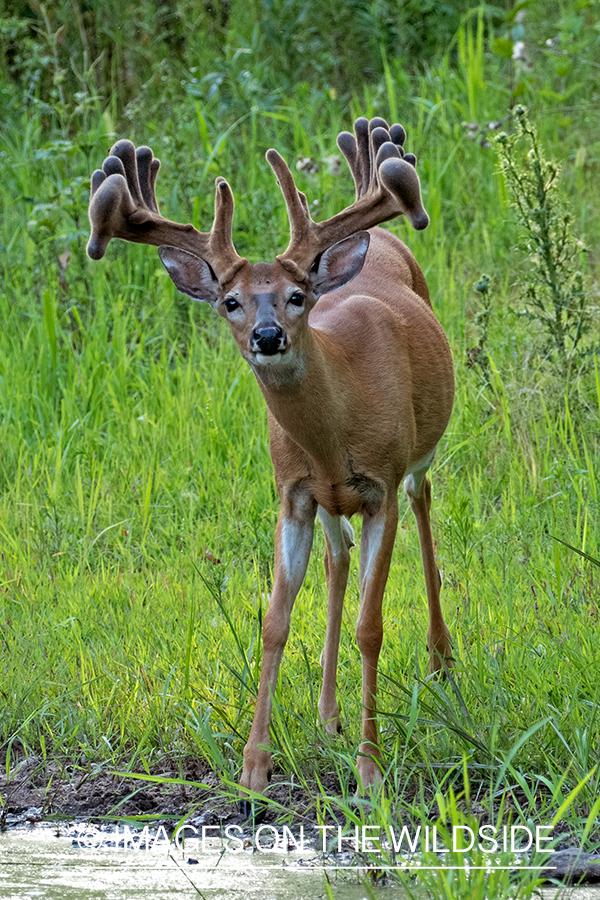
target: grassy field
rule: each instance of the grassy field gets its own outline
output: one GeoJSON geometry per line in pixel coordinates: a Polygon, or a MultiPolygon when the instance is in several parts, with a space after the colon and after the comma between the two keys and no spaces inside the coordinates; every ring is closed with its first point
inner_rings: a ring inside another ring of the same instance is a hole
{"type": "MultiPolygon", "coordinates": [[[[261,624],[272,578],[272,540],[278,506],[269,455],[264,401],[225,326],[205,308],[177,294],[152,249],[114,243],[101,264],[86,259],[88,178],[117,136],[149,144],[163,163],[157,191],[164,213],[207,229],[212,218],[214,176],[225,175],[235,191],[235,247],[252,261],[272,258],[287,242],[286,212],[263,153],[273,145],[291,162],[313,156],[319,171],[296,175],[319,217],[333,214],[352,199],[350,176],[332,172],[326,158],[336,153],[335,136],[358,115],[382,115],[406,125],[408,150],[416,152],[430,228],[414,234],[403,221],[388,226],[410,244],[428,280],[434,306],[452,345],[458,383],[455,410],[432,473],[434,530],[443,582],[442,600],[459,660],[452,681],[427,679],[425,593],[415,524],[405,501],[384,606],[380,719],[389,791],[372,810],[350,808],[360,719],[360,658],[353,636],[358,607],[358,555],[353,560],[343,622],[339,680],[344,736],[327,740],[316,724],[326,600],[321,532],[294,612],[271,731],[277,776],[314,792],[315,777],[338,776],[341,794],[314,793],[318,817],[341,811],[349,823],[398,817],[444,823],[487,817],[494,823],[555,824],[571,845],[599,846],[600,654],[598,648],[599,566],[555,539],[598,558],[600,363],[591,351],[564,375],[559,359],[542,351],[544,325],[522,316],[522,283],[539,278],[512,210],[493,142],[498,129],[512,132],[514,102],[528,106],[546,155],[561,163],[560,196],[569,201],[574,235],[589,247],[580,264],[592,323],[586,347],[598,341],[599,158],[598,4],[566,0],[561,4],[522,4],[524,17],[511,10],[466,15],[433,58],[408,62],[377,43],[380,67],[344,90],[331,74],[306,72],[296,85],[277,54],[284,51],[230,23],[191,56],[167,61],[157,46],[142,85],[104,82],[74,37],[70,72],[59,32],[62,19],[38,18],[38,31],[18,31],[24,18],[3,19],[2,95],[6,112],[0,131],[1,214],[0,451],[0,744],[7,773],[24,754],[77,763],[83,771],[163,771],[166,760],[200,757],[222,779],[225,796],[234,796],[260,672],[261,624]],[[482,295],[474,289],[485,272],[491,277],[489,331],[482,324],[482,295]],[[39,52],[21,66],[9,42],[26,37],[39,52]],[[467,351],[480,341],[485,368],[467,366],[467,351]],[[516,41],[523,41],[529,60],[511,60],[516,41]],[[43,77],[34,78],[36,58],[46,58],[43,77]]],[[[445,874],[444,896],[504,896],[517,891],[505,872],[484,883],[445,874]]],[[[532,877],[523,874],[517,890],[529,890],[532,877]]]]}

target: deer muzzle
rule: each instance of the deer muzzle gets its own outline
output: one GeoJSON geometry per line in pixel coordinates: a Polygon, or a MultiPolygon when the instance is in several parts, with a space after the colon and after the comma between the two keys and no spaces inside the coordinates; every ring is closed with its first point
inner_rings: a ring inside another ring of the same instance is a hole
{"type": "Polygon", "coordinates": [[[253,353],[257,353],[267,356],[272,356],[278,353],[284,352],[287,348],[287,336],[282,327],[278,324],[273,324],[253,328],[250,338],[250,346],[253,353]]]}

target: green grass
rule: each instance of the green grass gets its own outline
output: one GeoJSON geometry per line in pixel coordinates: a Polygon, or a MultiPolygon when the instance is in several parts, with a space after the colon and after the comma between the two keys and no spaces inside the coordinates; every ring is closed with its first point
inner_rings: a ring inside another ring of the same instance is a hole
{"type": "MultiPolygon", "coordinates": [[[[209,228],[215,174],[229,178],[236,196],[235,246],[252,260],[272,258],[287,242],[287,219],[263,151],[274,145],[293,163],[297,156],[324,157],[335,151],[335,135],[357,115],[397,111],[415,151],[431,226],[415,235],[400,221],[389,226],[411,245],[427,277],[436,311],[451,341],[458,376],[455,410],[432,473],[434,530],[444,582],[442,599],[459,658],[454,676],[444,684],[426,679],[426,603],[416,528],[405,501],[385,601],[379,709],[389,796],[369,813],[350,808],[360,719],[360,660],[353,636],[358,607],[358,557],[354,554],[342,627],[339,688],[344,735],[327,740],[315,723],[327,602],[320,533],[294,614],[278,687],[272,734],[276,771],[313,790],[315,777],[338,774],[341,796],[316,795],[319,811],[378,818],[399,812],[435,823],[443,813],[436,797],[460,796],[454,819],[483,810],[494,819],[547,824],[578,785],[559,823],[576,843],[585,834],[587,849],[597,845],[600,721],[597,568],[552,538],[552,534],[598,558],[600,370],[592,364],[567,391],[536,353],[536,336],[511,310],[518,307],[519,239],[493,149],[468,139],[462,120],[493,121],[507,116],[511,88],[526,103],[536,99],[531,113],[547,153],[563,162],[562,183],[588,254],[589,303],[597,305],[599,158],[588,107],[598,100],[592,67],[577,59],[568,79],[540,51],[533,70],[516,77],[510,61],[490,51],[503,29],[485,30],[475,14],[449,54],[410,72],[388,56],[383,76],[342,97],[316,83],[275,91],[276,60],[254,62],[262,80],[253,105],[234,91],[239,63],[229,61],[229,77],[212,98],[197,96],[176,68],[164,75],[169,88],[130,123],[123,106],[93,100],[66,122],[13,112],[0,129],[1,186],[0,503],[0,736],[7,767],[30,752],[135,771],[188,755],[205,758],[233,797],[260,673],[260,630],[272,578],[272,540],[278,507],[269,456],[264,401],[225,327],[210,311],[177,294],[152,249],[113,244],[102,264],[84,255],[88,177],[114,140],[111,131],[151,145],[163,162],[158,192],[168,216],[209,228]],[[476,343],[477,282],[484,271],[492,275],[493,307],[489,339],[491,386],[465,364],[466,349],[476,343]],[[565,109],[569,78],[584,85],[565,109]]],[[[326,217],[351,200],[349,175],[333,176],[323,163],[315,178],[298,173],[298,184],[326,217]]],[[[531,12],[532,45],[547,34],[542,11],[531,12]]],[[[455,879],[443,896],[471,896],[455,879]]],[[[488,896],[505,896],[512,888],[501,878],[488,896]]],[[[580,14],[581,5],[560,9],[563,19],[580,14]]]]}

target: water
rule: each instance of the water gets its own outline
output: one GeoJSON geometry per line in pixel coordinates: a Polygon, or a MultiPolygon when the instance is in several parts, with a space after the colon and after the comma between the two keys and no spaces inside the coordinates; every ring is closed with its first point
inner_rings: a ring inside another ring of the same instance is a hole
{"type": "MultiPolygon", "coordinates": [[[[33,828],[12,830],[0,836],[0,900],[157,900],[178,899],[232,900],[239,897],[245,900],[311,900],[327,897],[325,874],[313,851],[285,853],[253,852],[251,846],[239,852],[224,852],[221,840],[206,840],[204,853],[189,842],[182,853],[173,847],[129,849],[106,847],[85,847],[86,839],[72,828],[65,829],[57,836],[56,826],[42,825],[33,828]]],[[[342,872],[332,869],[328,874],[334,898],[348,900],[363,900],[367,895],[357,871],[342,872]]],[[[406,894],[398,887],[376,888],[377,900],[406,900],[406,894]]]]}
{"type": "MultiPolygon", "coordinates": [[[[83,826],[46,825],[17,828],[0,835],[0,900],[168,900],[199,900],[236,900],[318,900],[327,898],[327,878],[335,900],[362,900],[369,897],[378,900],[409,900],[401,885],[363,886],[364,871],[328,868],[325,875],[321,858],[312,850],[287,852],[258,852],[249,844],[238,852],[226,851],[220,839],[207,839],[203,848],[199,841],[189,841],[179,850],[153,833],[147,845],[114,847],[106,844],[112,834],[86,832],[83,826]]],[[[552,900],[558,895],[569,900],[600,900],[600,886],[573,889],[543,888],[543,900],[552,900]]],[[[350,856],[337,862],[352,863],[350,856]]],[[[412,885],[413,896],[422,893],[412,885]]]]}

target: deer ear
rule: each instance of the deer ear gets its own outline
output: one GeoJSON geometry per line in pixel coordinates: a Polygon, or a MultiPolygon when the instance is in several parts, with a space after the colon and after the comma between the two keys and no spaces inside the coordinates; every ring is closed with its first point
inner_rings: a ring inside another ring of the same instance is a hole
{"type": "Polygon", "coordinates": [[[158,249],[159,256],[168,273],[178,290],[196,300],[216,304],[218,297],[219,283],[212,269],[206,261],[187,251],[167,245],[161,245],[158,249]]]}
{"type": "Polygon", "coordinates": [[[312,290],[316,297],[335,290],[350,282],[362,270],[370,240],[370,235],[365,230],[354,234],[332,245],[317,258],[309,275],[312,290]]]}

